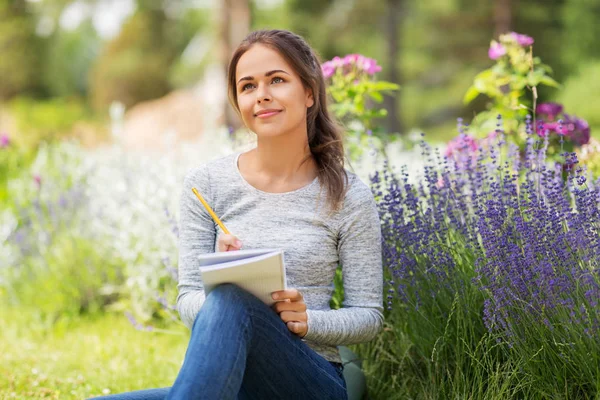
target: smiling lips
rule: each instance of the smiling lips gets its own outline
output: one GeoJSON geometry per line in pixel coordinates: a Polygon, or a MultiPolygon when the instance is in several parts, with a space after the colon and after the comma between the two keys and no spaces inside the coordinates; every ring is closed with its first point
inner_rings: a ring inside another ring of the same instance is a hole
{"type": "Polygon", "coordinates": [[[277,114],[281,112],[281,110],[273,109],[265,109],[267,110],[262,110],[256,113],[255,116],[259,118],[268,118],[277,114]]]}

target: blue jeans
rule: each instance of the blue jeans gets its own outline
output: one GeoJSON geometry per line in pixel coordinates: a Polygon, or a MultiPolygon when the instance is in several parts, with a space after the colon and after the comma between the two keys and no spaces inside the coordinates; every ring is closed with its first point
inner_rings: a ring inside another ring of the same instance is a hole
{"type": "Polygon", "coordinates": [[[144,400],[173,399],[182,400],[205,399],[215,400],[220,399],[347,399],[347,393],[341,365],[329,362],[310,348],[296,335],[290,332],[277,313],[254,296],[232,284],[226,284],[216,288],[209,294],[195,320],[183,365],[172,387],[137,391],[95,398],[106,400],[144,400]]]}

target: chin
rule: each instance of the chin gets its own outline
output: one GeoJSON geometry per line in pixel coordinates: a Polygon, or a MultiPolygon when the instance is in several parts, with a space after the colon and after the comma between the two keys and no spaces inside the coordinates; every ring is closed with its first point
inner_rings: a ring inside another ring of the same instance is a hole
{"type": "Polygon", "coordinates": [[[266,138],[267,137],[274,137],[281,136],[285,135],[286,130],[279,128],[276,126],[272,126],[267,127],[263,126],[264,127],[257,127],[254,131],[257,136],[260,137],[266,138]]]}

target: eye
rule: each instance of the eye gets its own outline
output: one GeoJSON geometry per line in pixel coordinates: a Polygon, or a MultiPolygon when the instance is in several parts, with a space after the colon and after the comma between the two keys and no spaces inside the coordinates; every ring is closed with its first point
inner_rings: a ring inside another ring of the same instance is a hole
{"type": "Polygon", "coordinates": [[[285,82],[283,81],[285,80],[280,77],[275,77],[272,79],[272,83],[279,83],[274,81],[278,80],[281,82],[285,82]]]}
{"type": "Polygon", "coordinates": [[[249,83],[244,85],[243,85],[241,89],[242,92],[250,88],[253,84],[249,83]]]}

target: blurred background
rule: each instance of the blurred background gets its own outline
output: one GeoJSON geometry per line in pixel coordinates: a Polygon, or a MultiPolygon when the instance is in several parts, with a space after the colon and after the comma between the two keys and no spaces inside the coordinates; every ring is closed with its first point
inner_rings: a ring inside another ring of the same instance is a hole
{"type": "MultiPolygon", "coordinates": [[[[355,53],[374,59],[383,69],[376,74],[378,80],[400,84],[400,90],[382,98],[388,116],[378,122],[384,135],[402,138],[386,153],[396,165],[406,164],[413,180],[424,162],[418,148],[411,145],[424,131],[429,142],[440,148],[457,135],[457,117],[468,121],[491,106],[490,99],[481,94],[468,104],[462,100],[479,73],[495,65],[489,54],[490,41],[511,30],[534,38],[533,53],[549,66],[560,87],[538,86],[539,102],[556,102],[588,123],[593,137],[600,138],[600,116],[597,99],[600,88],[600,0],[280,0],[0,0],[0,327],[0,358],[0,398],[74,398],[171,385],[183,361],[189,332],[179,321],[174,305],[177,294],[178,205],[184,174],[199,163],[252,145],[252,135],[243,128],[226,100],[225,70],[229,55],[250,30],[283,27],[304,36],[325,61],[355,53]]],[[[365,183],[380,162],[372,151],[353,165],[365,183]]],[[[354,145],[369,148],[372,132],[368,130],[354,145]]]]}
{"type": "Polygon", "coordinates": [[[503,32],[516,31],[536,38],[534,53],[553,68],[553,77],[564,86],[559,90],[540,87],[540,101],[559,101],[590,123],[593,133],[600,129],[600,115],[592,111],[595,105],[592,96],[600,91],[600,46],[596,43],[600,33],[600,0],[537,0],[522,2],[511,0],[433,0],[425,2],[413,0],[0,0],[0,132],[11,132],[16,144],[32,147],[42,140],[76,137],[87,147],[111,140],[110,122],[124,113],[123,144],[132,147],[152,147],[167,130],[178,140],[193,140],[217,126],[239,127],[239,122],[226,103],[224,73],[228,56],[248,31],[264,27],[290,29],[304,36],[325,60],[351,53],[360,53],[377,60],[383,68],[379,78],[401,84],[398,96],[387,96],[385,105],[389,112],[385,123],[386,131],[406,134],[414,130],[426,132],[431,140],[445,140],[454,137],[456,117],[469,118],[486,106],[484,97],[464,107],[462,98],[477,72],[491,65],[487,52],[491,39],[503,32]]]}

